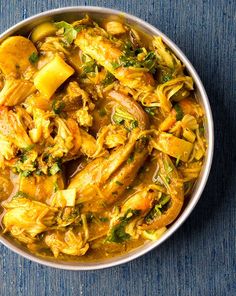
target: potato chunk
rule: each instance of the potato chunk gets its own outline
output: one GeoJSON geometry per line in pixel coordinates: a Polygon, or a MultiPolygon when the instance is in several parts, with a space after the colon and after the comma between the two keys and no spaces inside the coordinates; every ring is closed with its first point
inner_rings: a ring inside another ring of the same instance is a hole
{"type": "Polygon", "coordinates": [[[37,50],[32,42],[28,39],[24,37],[20,36],[14,36],[6,38],[0,46],[0,69],[4,75],[8,76],[9,75],[16,77],[24,74],[28,67],[32,66],[29,59],[32,54],[37,52],[37,50]]]}
{"type": "Polygon", "coordinates": [[[48,36],[54,35],[57,30],[56,26],[53,23],[49,22],[43,22],[45,23],[40,24],[33,29],[31,36],[31,40],[34,42],[36,42],[48,36]]]}
{"type": "Polygon", "coordinates": [[[171,156],[179,159],[185,162],[187,162],[189,158],[191,152],[193,148],[193,144],[189,142],[182,139],[176,137],[170,134],[166,133],[162,132],[164,133],[161,133],[157,141],[156,146],[157,149],[171,156]]]}
{"type": "Polygon", "coordinates": [[[109,34],[114,35],[116,35],[121,34],[126,32],[124,25],[122,23],[115,21],[110,21],[105,24],[105,28],[109,34]]]}
{"type": "Polygon", "coordinates": [[[58,55],[56,55],[55,58],[46,65],[41,69],[40,70],[35,77],[34,82],[35,86],[39,91],[40,93],[49,99],[54,93],[60,85],[74,73],[74,69],[70,66],[58,55]]]}

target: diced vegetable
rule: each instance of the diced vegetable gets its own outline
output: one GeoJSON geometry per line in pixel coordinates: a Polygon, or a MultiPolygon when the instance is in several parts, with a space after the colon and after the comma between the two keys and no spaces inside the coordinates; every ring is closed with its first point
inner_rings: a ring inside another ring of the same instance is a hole
{"type": "Polygon", "coordinates": [[[105,28],[109,34],[114,35],[116,35],[121,34],[126,32],[126,31],[123,24],[119,22],[115,21],[110,21],[105,24],[105,28]]]}
{"type": "Polygon", "coordinates": [[[156,148],[161,151],[173,157],[178,158],[184,162],[188,161],[191,152],[193,148],[193,144],[182,139],[176,137],[170,134],[162,132],[159,136],[156,142],[156,148]]]}
{"type": "Polygon", "coordinates": [[[56,33],[57,29],[54,23],[49,22],[45,22],[41,24],[40,24],[34,28],[30,37],[33,42],[37,42],[48,36],[54,35],[56,33]]]}
{"type": "Polygon", "coordinates": [[[32,42],[28,39],[24,37],[20,36],[14,36],[6,38],[0,46],[0,69],[5,76],[11,75],[17,77],[19,74],[24,77],[25,72],[31,65],[29,58],[33,54],[37,54],[37,50],[32,42]]]}
{"type": "Polygon", "coordinates": [[[39,71],[34,79],[34,82],[35,86],[40,92],[42,94],[47,98],[49,99],[55,92],[60,85],[74,73],[74,69],[70,66],[58,55],[56,55],[56,57],[46,65],[39,71]]]}
{"type": "Polygon", "coordinates": [[[75,206],[76,194],[76,190],[77,189],[73,188],[72,189],[58,190],[53,197],[51,204],[51,206],[56,207],[71,207],[75,206]]]}

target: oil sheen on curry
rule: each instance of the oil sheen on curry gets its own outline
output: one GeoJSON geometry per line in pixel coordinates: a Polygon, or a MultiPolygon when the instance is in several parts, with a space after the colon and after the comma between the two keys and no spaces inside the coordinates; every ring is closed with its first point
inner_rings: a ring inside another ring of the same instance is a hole
{"type": "Polygon", "coordinates": [[[10,36],[0,44],[0,172],[1,234],[9,237],[39,256],[49,256],[67,260],[96,260],[119,255],[150,241],[158,240],[180,213],[201,170],[207,146],[204,133],[204,113],[195,96],[193,80],[186,72],[183,64],[163,42],[161,37],[149,36],[148,42],[133,28],[116,21],[106,21],[98,24],[86,15],[85,18],[74,22],[46,22],[35,27],[28,38],[21,36],[10,36]]]}

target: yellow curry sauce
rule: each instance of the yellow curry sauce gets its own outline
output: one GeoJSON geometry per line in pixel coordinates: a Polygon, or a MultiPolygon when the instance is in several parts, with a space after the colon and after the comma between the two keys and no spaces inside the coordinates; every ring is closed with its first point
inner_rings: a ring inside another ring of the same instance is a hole
{"type": "Polygon", "coordinates": [[[117,21],[105,21],[99,25],[87,16],[73,23],[62,21],[54,23],[43,23],[34,28],[29,37],[11,36],[4,40],[0,46],[0,191],[2,234],[10,236],[35,254],[82,261],[101,259],[126,252],[150,240],[157,240],[178,216],[201,170],[206,148],[204,132],[204,112],[195,97],[193,80],[185,71],[184,66],[159,37],[150,38],[148,44],[136,30],[117,21]]]}

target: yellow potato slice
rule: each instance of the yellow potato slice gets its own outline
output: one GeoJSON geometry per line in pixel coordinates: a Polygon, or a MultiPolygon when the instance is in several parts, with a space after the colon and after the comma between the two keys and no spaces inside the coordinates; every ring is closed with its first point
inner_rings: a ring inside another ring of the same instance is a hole
{"type": "Polygon", "coordinates": [[[169,133],[162,132],[159,136],[157,140],[155,148],[171,156],[186,162],[188,161],[190,154],[193,148],[193,144],[189,142],[174,136],[171,134],[167,134],[169,133]]]}
{"type": "Polygon", "coordinates": [[[53,23],[49,22],[45,22],[35,27],[30,37],[33,42],[36,42],[43,39],[44,38],[48,36],[54,35],[57,30],[57,29],[53,23]]]}
{"type": "Polygon", "coordinates": [[[33,53],[37,54],[37,50],[32,42],[28,39],[24,37],[20,36],[14,36],[6,38],[0,46],[0,69],[5,76],[10,75],[14,77],[24,74],[28,67],[33,66],[30,62],[29,58],[33,53]]]}
{"type": "Polygon", "coordinates": [[[51,61],[41,69],[40,70],[36,75],[34,79],[34,82],[35,86],[39,91],[42,95],[49,99],[54,93],[60,85],[74,73],[74,69],[70,66],[58,55],[56,55],[52,61],[51,61]]]}

